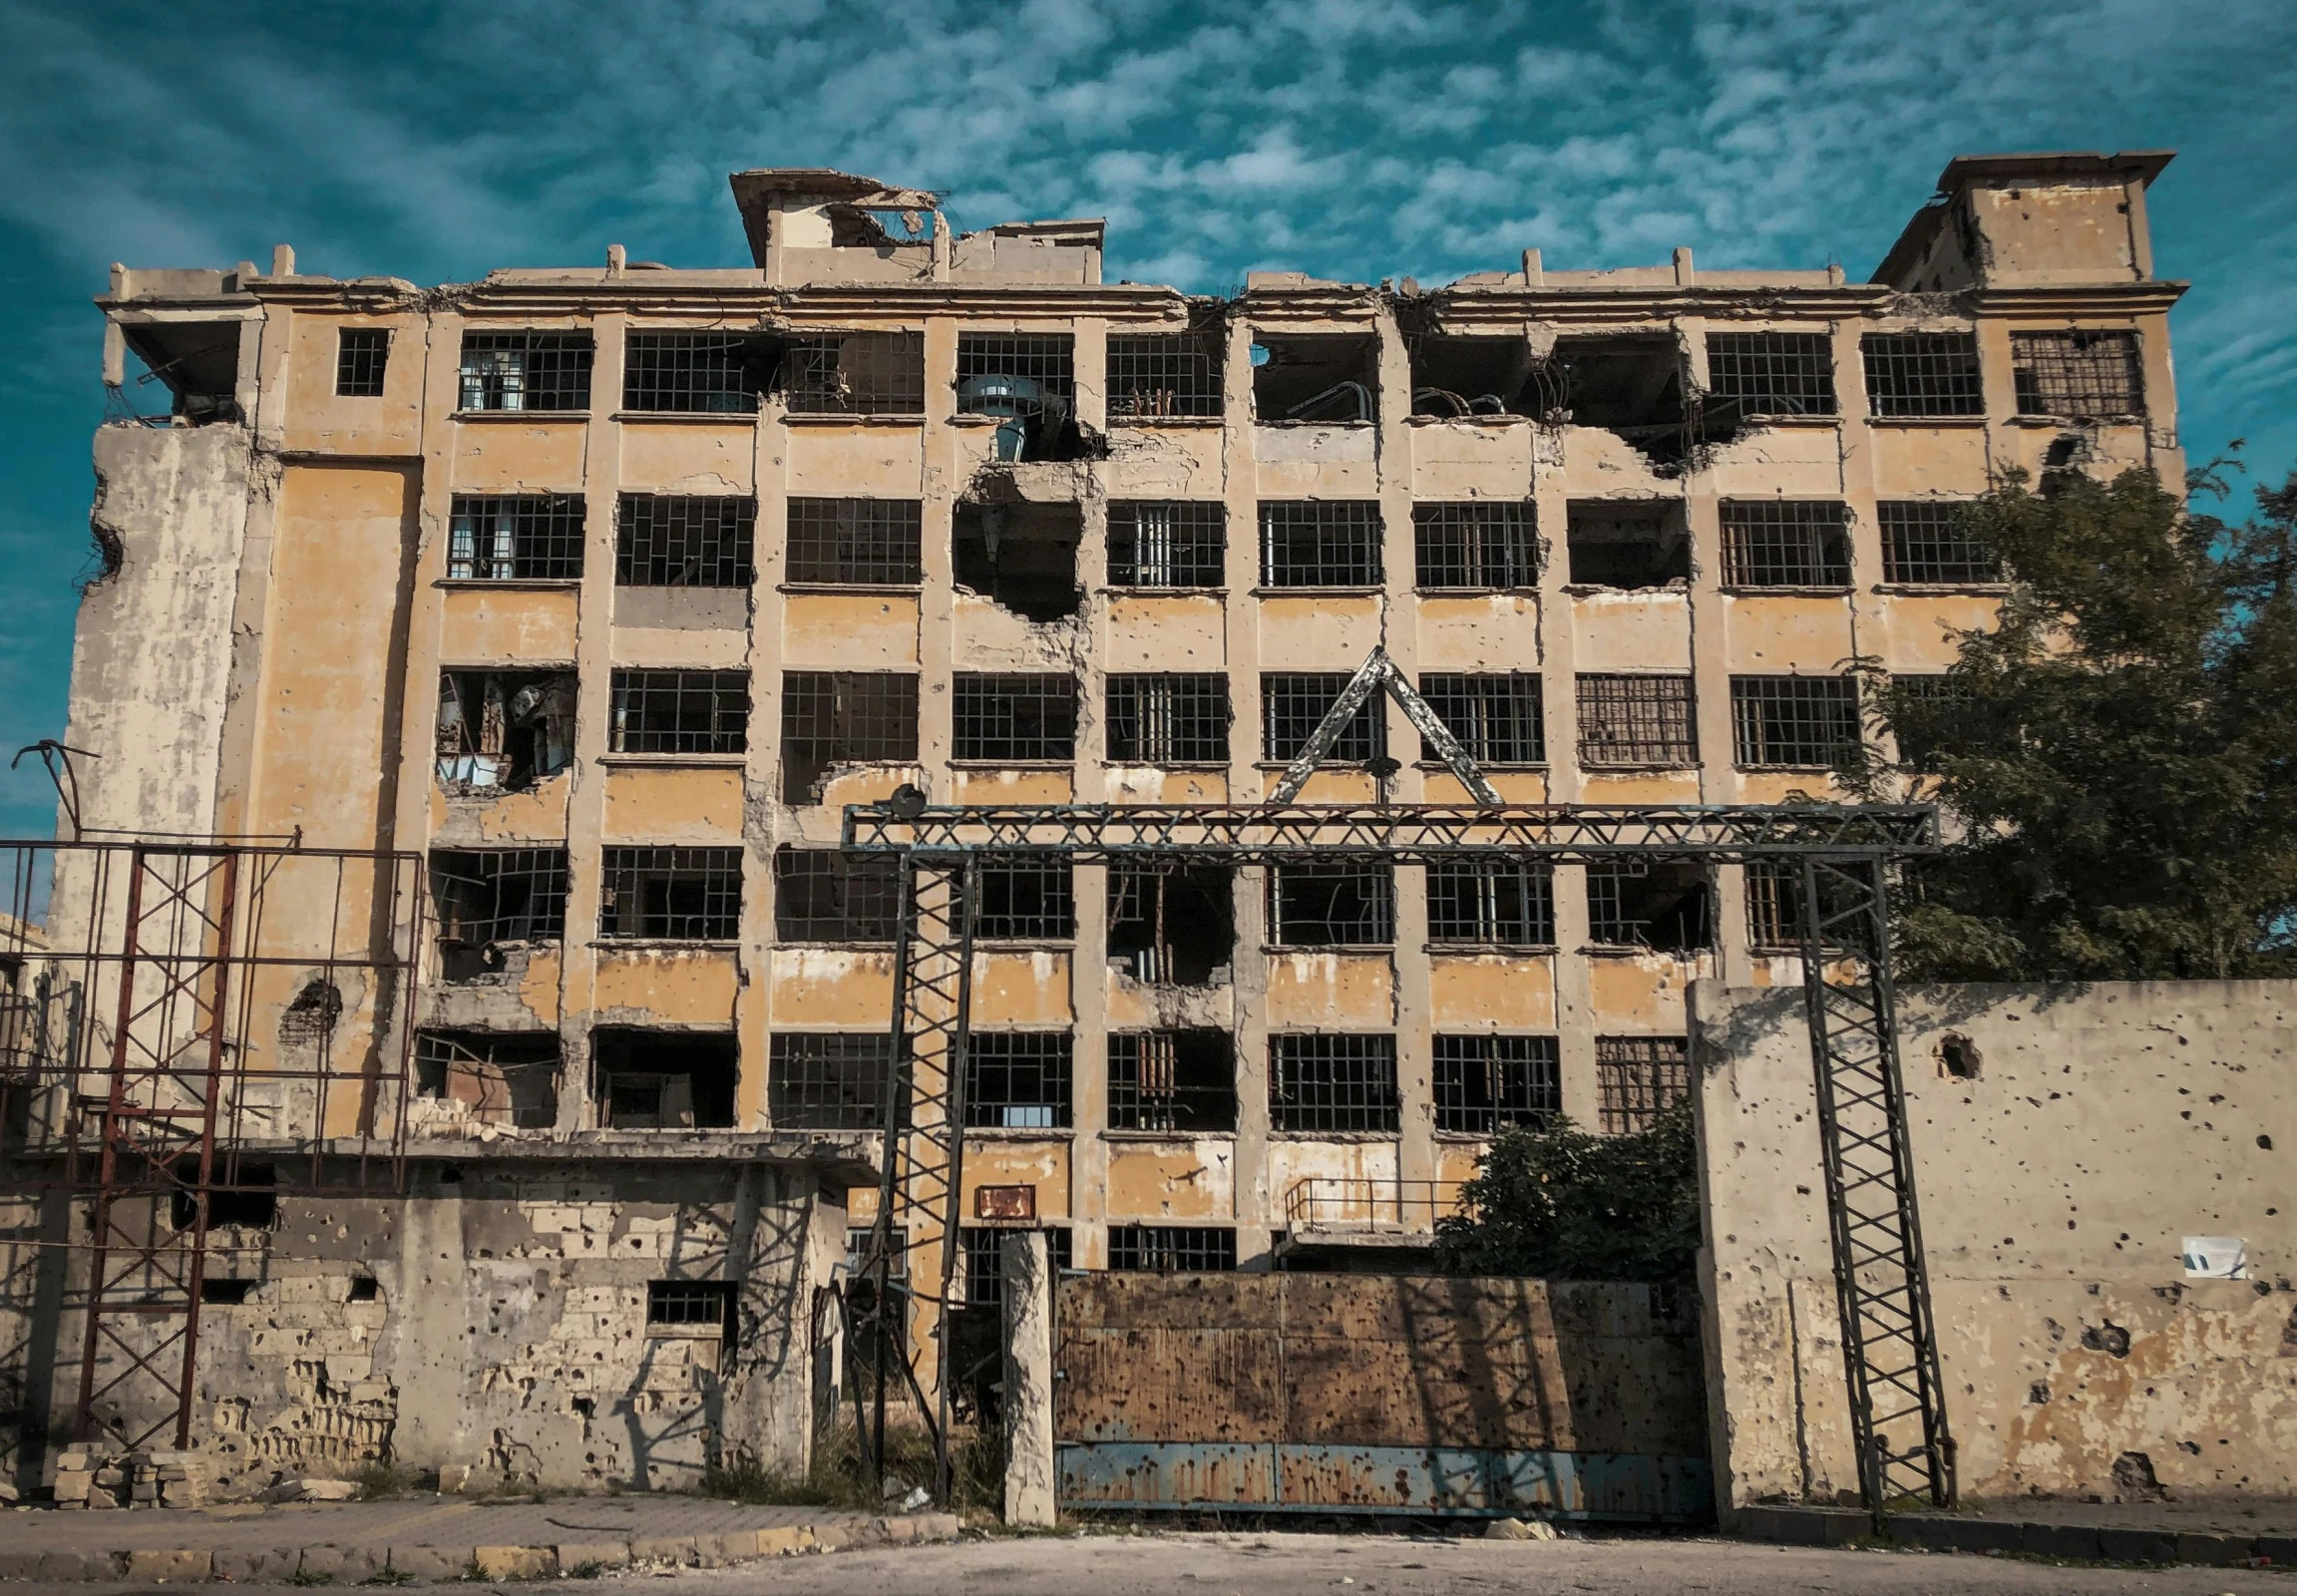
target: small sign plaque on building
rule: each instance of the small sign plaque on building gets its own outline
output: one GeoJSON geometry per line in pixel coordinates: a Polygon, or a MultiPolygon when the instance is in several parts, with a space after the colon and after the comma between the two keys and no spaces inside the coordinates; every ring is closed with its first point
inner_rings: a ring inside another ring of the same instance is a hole
{"type": "Polygon", "coordinates": [[[975,1219],[982,1220],[1031,1221],[1036,1217],[1035,1187],[1029,1184],[1009,1184],[1005,1185],[983,1185],[975,1189],[975,1219]]]}

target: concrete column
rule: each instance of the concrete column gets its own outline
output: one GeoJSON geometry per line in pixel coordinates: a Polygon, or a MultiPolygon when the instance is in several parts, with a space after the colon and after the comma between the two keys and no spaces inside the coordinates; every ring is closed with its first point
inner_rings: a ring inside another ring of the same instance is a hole
{"type": "Polygon", "coordinates": [[[1039,1231],[1011,1231],[1002,1236],[1002,1283],[1005,1351],[1003,1404],[1006,1446],[1004,1520],[1009,1526],[1050,1527],[1056,1520],[1052,1343],[1053,1280],[1046,1237],[1039,1231]]]}

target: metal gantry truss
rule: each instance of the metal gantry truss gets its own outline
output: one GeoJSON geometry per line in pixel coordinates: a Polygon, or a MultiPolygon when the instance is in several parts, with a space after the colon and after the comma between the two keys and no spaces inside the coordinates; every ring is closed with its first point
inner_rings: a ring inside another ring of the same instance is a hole
{"type": "Polygon", "coordinates": [[[879,1211],[864,1272],[875,1284],[880,1358],[874,1457],[884,1459],[884,1325],[905,1241],[927,1267],[909,1274],[938,1282],[937,1494],[948,1501],[951,1355],[975,884],[981,860],[1057,859],[1085,864],[1151,860],[1250,867],[1340,860],[1410,863],[1480,857],[1565,864],[1664,859],[1790,868],[1800,902],[1801,954],[1852,1424],[1864,1504],[1876,1518],[1913,1498],[1935,1508],[1953,1505],[1954,1475],[1912,1177],[1889,966],[1888,872],[1893,859],[1937,848],[1937,814],[1927,806],[1264,805],[932,806],[913,788],[883,803],[846,809],[842,843],[848,853],[899,857],[903,887],[879,1211]]]}

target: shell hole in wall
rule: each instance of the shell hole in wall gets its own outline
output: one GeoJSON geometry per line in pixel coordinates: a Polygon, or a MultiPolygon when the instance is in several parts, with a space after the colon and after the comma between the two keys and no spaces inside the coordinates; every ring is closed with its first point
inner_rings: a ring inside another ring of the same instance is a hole
{"type": "Polygon", "coordinates": [[[1970,1080],[1979,1079],[1981,1072],[1981,1058],[1978,1050],[1968,1036],[1951,1033],[1940,1039],[1935,1050],[1942,1077],[1970,1080]]]}

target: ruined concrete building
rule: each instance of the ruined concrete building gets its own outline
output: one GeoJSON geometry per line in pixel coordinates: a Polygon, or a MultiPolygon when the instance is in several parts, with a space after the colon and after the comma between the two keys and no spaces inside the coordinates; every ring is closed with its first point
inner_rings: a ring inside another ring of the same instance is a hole
{"type": "MultiPolygon", "coordinates": [[[[409,1197],[287,1202],[245,1234],[207,1308],[212,1423],[262,1452],[399,1456],[555,1483],[679,1481],[727,1436],[767,1454],[803,1446],[809,1300],[876,1205],[868,1174],[889,1049],[891,875],[836,851],[842,810],[914,783],[939,803],[1257,802],[1360,663],[1382,646],[1509,801],[1686,805],[1819,795],[1866,726],[1850,662],[1935,678],[1998,601],[2004,574],[1956,517],[1996,472],[2179,468],[2166,314],[2182,288],[2153,276],[2144,196],[2168,155],[1960,158],[1868,282],[1821,270],[1548,269],[1537,250],[1437,289],[1254,272],[1233,301],[1104,278],[1099,221],[1018,222],[954,234],[931,195],[825,170],[735,173],[752,265],[509,268],[444,288],[304,274],[283,246],[265,270],[113,268],[106,380],[174,402],[98,433],[95,529],[107,561],[80,620],[70,714],[85,826],[423,852],[430,896],[405,1122],[409,1197]]],[[[1685,988],[1793,983],[1791,904],[1738,869],[1210,869],[1000,868],[984,884],[968,1109],[966,1290],[992,1296],[995,1227],[1040,1225],[1075,1269],[1341,1267],[1415,1246],[1497,1129],[1556,1115],[1623,1131],[1687,1091],[1685,988]]],[[[1465,795],[1393,705],[1374,697],[1307,788],[1305,802],[1455,802],[1465,795]]]]}

